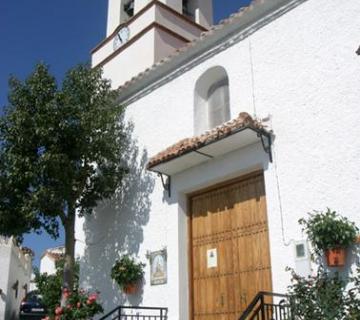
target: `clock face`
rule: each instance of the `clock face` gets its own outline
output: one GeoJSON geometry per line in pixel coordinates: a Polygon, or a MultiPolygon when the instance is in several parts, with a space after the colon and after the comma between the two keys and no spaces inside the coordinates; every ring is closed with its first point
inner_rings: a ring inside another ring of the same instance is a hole
{"type": "Polygon", "coordinates": [[[128,41],[130,34],[129,29],[128,27],[124,27],[117,33],[114,39],[113,45],[113,49],[116,50],[122,46],[122,45],[128,41]]]}

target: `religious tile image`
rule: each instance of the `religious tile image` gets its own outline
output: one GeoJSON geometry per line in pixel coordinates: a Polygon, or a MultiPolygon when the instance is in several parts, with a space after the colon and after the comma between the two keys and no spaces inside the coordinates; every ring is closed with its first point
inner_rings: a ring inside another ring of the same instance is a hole
{"type": "Polygon", "coordinates": [[[160,250],[162,251],[158,251],[150,253],[150,269],[151,267],[150,279],[151,285],[157,285],[166,284],[167,282],[167,251],[165,250],[160,250]]]}

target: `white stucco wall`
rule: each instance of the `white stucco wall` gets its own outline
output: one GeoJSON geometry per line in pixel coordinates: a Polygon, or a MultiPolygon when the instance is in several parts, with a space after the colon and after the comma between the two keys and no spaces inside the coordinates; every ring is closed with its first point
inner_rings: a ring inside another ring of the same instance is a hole
{"type": "Polygon", "coordinates": [[[2,293],[0,296],[0,320],[16,320],[18,316],[21,301],[25,296],[25,291],[24,287],[26,284],[29,292],[30,281],[32,270],[32,258],[29,254],[25,254],[13,243],[12,239],[5,239],[0,237],[0,275],[1,273],[0,282],[0,289],[2,289],[2,293]],[[13,286],[18,280],[18,293],[16,297],[13,286]]]}
{"type": "MultiPolygon", "coordinates": [[[[360,78],[360,58],[354,53],[359,45],[360,26],[357,21],[360,14],[360,2],[356,0],[343,1],[339,0],[307,0],[283,15],[277,16],[242,41],[233,39],[233,45],[221,51],[128,106],[126,118],[134,123],[133,136],[137,140],[131,150],[132,173],[129,178],[125,197],[121,197],[112,203],[100,206],[95,215],[89,218],[82,227],[85,231],[85,240],[88,244],[84,252],[82,277],[85,285],[97,288],[102,292],[106,311],[116,305],[126,303],[170,307],[170,319],[188,320],[188,276],[187,253],[186,194],[259,168],[264,169],[270,238],[273,288],[274,292],[284,292],[289,282],[289,275],[285,270],[286,266],[295,266],[292,240],[304,238],[296,221],[310,210],[329,207],[348,217],[360,226],[360,203],[356,201],[360,188],[359,160],[360,156],[359,124],[360,78]],[[231,115],[234,119],[242,110],[261,117],[271,115],[271,124],[275,137],[273,148],[274,163],[270,163],[260,144],[252,145],[191,169],[172,177],[172,197],[168,198],[157,175],[144,171],[146,159],[181,139],[193,135],[193,116],[194,88],[196,81],[207,69],[218,65],[225,67],[229,78],[231,115]],[[145,286],[139,295],[129,298],[123,296],[109,278],[110,269],[119,251],[132,252],[145,262],[146,250],[159,250],[165,245],[168,251],[168,284],[160,286],[150,286],[148,264],[146,269],[145,286]]],[[[114,65],[112,73],[122,68],[114,65]]],[[[350,257],[350,262],[355,262],[355,257],[350,257]]]]}
{"type": "Polygon", "coordinates": [[[9,280],[8,276],[10,264],[11,250],[11,245],[6,242],[5,239],[0,238],[0,275],[1,273],[0,282],[0,290],[2,291],[0,295],[0,319],[3,320],[5,316],[5,313],[7,297],[8,279],[9,280]]]}
{"type": "Polygon", "coordinates": [[[159,61],[160,60],[164,57],[168,56],[173,53],[175,47],[176,48],[180,48],[184,46],[184,42],[165,32],[159,29],[160,30],[155,30],[155,36],[154,40],[157,45],[156,44],[155,51],[155,61],[159,61]]]}
{"type": "Polygon", "coordinates": [[[119,0],[108,0],[107,24],[106,35],[109,36],[121,22],[121,17],[124,13],[122,9],[122,5],[123,1],[119,0]]]}
{"type": "Polygon", "coordinates": [[[40,260],[40,270],[39,268],[40,273],[46,273],[49,275],[54,274],[56,271],[55,264],[55,260],[47,255],[45,253],[40,260]]]}
{"type": "MultiPolygon", "coordinates": [[[[182,0],[160,0],[160,1],[180,13],[182,12],[182,0]]],[[[148,4],[151,0],[135,0],[135,13],[137,13],[139,11],[148,4]]]]}

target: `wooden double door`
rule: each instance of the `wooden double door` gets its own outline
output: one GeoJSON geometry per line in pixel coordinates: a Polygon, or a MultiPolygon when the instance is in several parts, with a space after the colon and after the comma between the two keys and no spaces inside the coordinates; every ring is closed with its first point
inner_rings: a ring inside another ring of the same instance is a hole
{"type": "Polygon", "coordinates": [[[192,320],[236,320],[259,291],[272,291],[268,227],[263,173],[259,172],[245,177],[242,179],[190,197],[190,220],[191,288],[192,320]]]}

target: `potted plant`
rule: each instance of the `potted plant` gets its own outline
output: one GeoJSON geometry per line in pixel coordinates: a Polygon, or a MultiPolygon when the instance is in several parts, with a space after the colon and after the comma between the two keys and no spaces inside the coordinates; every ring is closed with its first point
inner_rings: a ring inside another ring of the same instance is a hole
{"type": "Polygon", "coordinates": [[[137,290],[138,282],[143,278],[144,274],[144,270],[145,264],[143,263],[137,262],[132,258],[128,255],[123,255],[116,261],[111,270],[111,278],[115,280],[122,290],[127,294],[134,294],[137,290]]]}
{"type": "Polygon", "coordinates": [[[315,251],[315,253],[320,254],[324,251],[326,257],[328,266],[333,267],[337,267],[344,266],[346,261],[346,248],[353,244],[357,238],[357,234],[359,230],[354,223],[350,221],[345,217],[343,217],[328,208],[325,212],[314,211],[313,213],[309,213],[308,219],[301,218],[299,222],[303,227],[302,231],[305,231],[315,251]]]}

